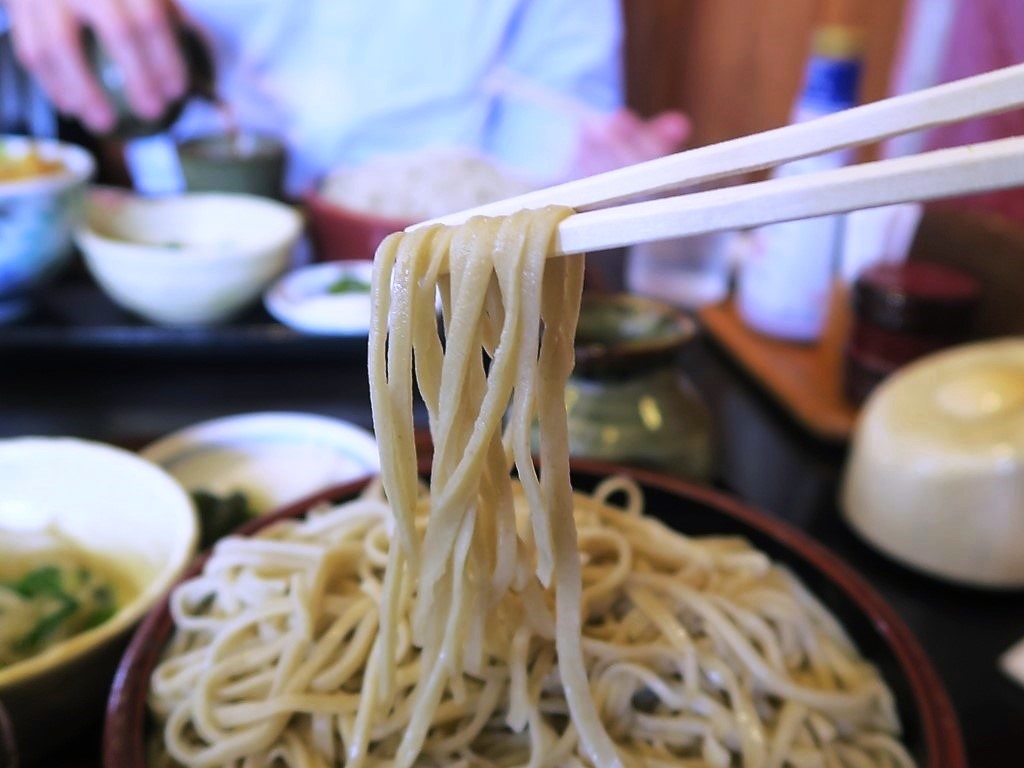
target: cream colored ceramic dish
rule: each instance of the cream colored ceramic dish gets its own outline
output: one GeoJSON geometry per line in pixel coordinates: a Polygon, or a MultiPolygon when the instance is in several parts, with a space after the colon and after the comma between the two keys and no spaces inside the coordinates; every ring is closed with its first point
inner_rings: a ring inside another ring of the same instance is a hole
{"type": "Polygon", "coordinates": [[[378,447],[371,432],[345,421],[317,414],[290,412],[263,412],[228,416],[194,425],[160,439],[142,449],[141,455],[164,468],[189,490],[225,495],[238,491],[246,494],[253,512],[261,513],[289,504],[326,487],[379,472],[378,447]]]}
{"type": "Polygon", "coordinates": [[[842,490],[842,511],[852,527],[877,548],[903,562],[931,574],[962,583],[990,587],[1024,587],[1024,337],[964,345],[922,359],[895,374],[874,392],[865,406],[856,430],[842,490]]]}
{"type": "Polygon", "coordinates": [[[165,471],[134,454],[107,445],[67,438],[31,438],[0,440],[0,557],[9,567],[15,542],[34,532],[54,531],[111,577],[119,594],[116,611],[110,619],[19,662],[0,668],[0,700],[13,721],[19,751],[26,764],[45,733],[68,728],[101,705],[128,632],[176,580],[194,554],[199,529],[192,503],[184,489],[165,471]]]}
{"type": "Polygon", "coordinates": [[[254,302],[265,288],[289,266],[293,248],[302,231],[303,220],[296,208],[268,199],[239,194],[192,194],[150,199],[100,189],[89,194],[86,224],[75,236],[90,272],[114,302],[154,323],[169,325],[201,325],[225,321],[254,302]]]}

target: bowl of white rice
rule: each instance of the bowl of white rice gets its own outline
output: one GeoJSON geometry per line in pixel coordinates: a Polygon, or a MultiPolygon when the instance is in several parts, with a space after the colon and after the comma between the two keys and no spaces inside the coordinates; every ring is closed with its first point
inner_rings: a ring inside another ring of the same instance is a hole
{"type": "Polygon", "coordinates": [[[412,153],[383,155],[357,167],[336,169],[325,177],[318,190],[307,196],[306,201],[312,241],[317,259],[326,261],[372,259],[378,245],[389,234],[415,223],[529,191],[530,184],[482,154],[463,149],[435,148],[412,153]]]}

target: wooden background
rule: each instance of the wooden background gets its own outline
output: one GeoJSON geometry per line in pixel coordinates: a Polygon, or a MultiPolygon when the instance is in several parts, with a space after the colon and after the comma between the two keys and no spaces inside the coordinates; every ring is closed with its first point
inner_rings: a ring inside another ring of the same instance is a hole
{"type": "MultiPolygon", "coordinates": [[[[865,71],[860,100],[863,104],[886,96],[907,0],[622,0],[626,23],[626,79],[629,104],[644,116],[665,109],[680,109],[689,114],[695,126],[690,146],[712,143],[786,124],[802,81],[814,27],[834,21],[862,26],[866,37],[865,71]]],[[[982,336],[1024,332],[1024,257],[1024,229],[1018,224],[974,213],[957,213],[940,209],[925,214],[910,256],[945,263],[975,276],[981,282],[985,297],[975,330],[982,336]]],[[[875,153],[868,147],[861,158],[870,160],[875,153]]]]}
{"type": "Polygon", "coordinates": [[[646,116],[670,107],[688,112],[695,126],[691,146],[716,142],[786,124],[802,80],[813,28],[821,23],[839,22],[860,25],[866,34],[865,72],[861,97],[862,103],[885,97],[906,0],[623,0],[626,23],[626,76],[628,100],[632,107],[646,116]]]}

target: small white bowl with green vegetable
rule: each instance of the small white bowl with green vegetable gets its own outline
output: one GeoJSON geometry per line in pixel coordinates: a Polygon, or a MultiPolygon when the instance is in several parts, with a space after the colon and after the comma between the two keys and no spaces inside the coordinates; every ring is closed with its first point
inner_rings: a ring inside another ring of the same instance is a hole
{"type": "Polygon", "coordinates": [[[75,730],[74,723],[95,724],[129,631],[176,580],[194,555],[199,530],[193,503],[181,485],[164,470],[130,452],[99,443],[67,438],[28,437],[0,440],[0,712],[10,720],[16,745],[1,745],[30,765],[75,730]]]}
{"type": "Polygon", "coordinates": [[[264,296],[264,303],[269,313],[281,323],[303,333],[319,335],[359,336],[368,334],[370,322],[370,297],[373,262],[364,260],[319,263],[298,268],[278,280],[264,296]]]}

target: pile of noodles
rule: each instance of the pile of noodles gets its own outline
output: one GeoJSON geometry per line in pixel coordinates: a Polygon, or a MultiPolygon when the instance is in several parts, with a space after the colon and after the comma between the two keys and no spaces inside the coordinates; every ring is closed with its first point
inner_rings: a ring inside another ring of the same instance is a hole
{"type": "Polygon", "coordinates": [[[896,738],[898,726],[891,695],[873,667],[861,658],[836,622],[793,577],[740,539],[685,537],[642,515],[642,497],[632,482],[610,478],[591,496],[572,494],[563,391],[571,367],[583,272],[582,258],[545,259],[563,209],[548,209],[496,220],[478,219],[459,229],[426,229],[388,239],[377,254],[370,347],[371,396],[382,465],[382,483],[354,501],[275,526],[256,538],[223,540],[200,575],[175,591],[171,605],[177,632],[151,680],[150,706],[161,724],[162,747],[174,762],[198,766],[739,766],[910,766],[912,761],[896,738]],[[417,480],[412,410],[413,374],[427,408],[435,448],[429,490],[417,480]],[[433,318],[437,288],[444,299],[444,343],[433,318]],[[540,436],[539,465],[531,460],[530,430],[536,421],[540,436]]]}

